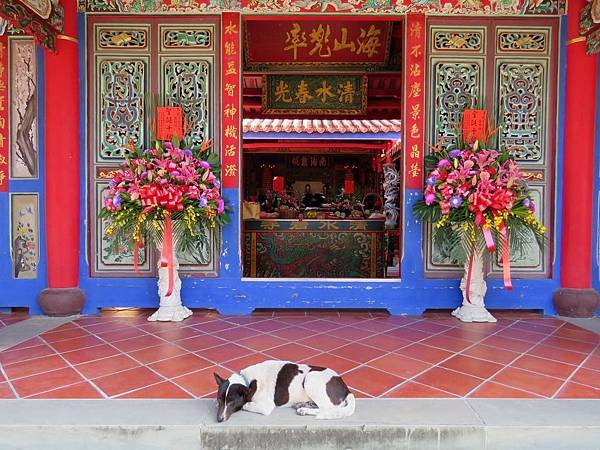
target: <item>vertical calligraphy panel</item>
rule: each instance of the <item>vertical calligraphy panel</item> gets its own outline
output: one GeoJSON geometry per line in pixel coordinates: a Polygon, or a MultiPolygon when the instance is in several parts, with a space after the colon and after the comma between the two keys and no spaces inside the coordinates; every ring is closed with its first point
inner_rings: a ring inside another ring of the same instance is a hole
{"type": "Polygon", "coordinates": [[[8,192],[8,175],[7,171],[8,165],[8,139],[9,135],[8,112],[8,37],[5,35],[0,36],[0,192],[8,192]]]}
{"type": "Polygon", "coordinates": [[[222,50],[221,54],[222,86],[222,109],[221,113],[222,121],[221,131],[222,135],[221,143],[222,147],[222,179],[224,188],[239,188],[240,138],[240,119],[241,113],[240,92],[241,48],[240,31],[241,25],[239,13],[225,12],[222,15],[222,50]]]}
{"type": "Polygon", "coordinates": [[[405,112],[404,129],[405,169],[406,189],[422,189],[422,181],[424,142],[424,94],[425,72],[425,14],[408,14],[406,22],[405,84],[404,95],[406,108],[405,112]]]}

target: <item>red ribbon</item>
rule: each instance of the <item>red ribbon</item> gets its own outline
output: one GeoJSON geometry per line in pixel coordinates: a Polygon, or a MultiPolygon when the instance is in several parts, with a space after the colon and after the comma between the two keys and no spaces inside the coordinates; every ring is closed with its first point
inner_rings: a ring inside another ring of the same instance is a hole
{"type": "Polygon", "coordinates": [[[504,285],[507,290],[512,290],[513,288],[511,280],[510,265],[509,245],[506,226],[503,222],[500,227],[499,231],[502,237],[502,257],[503,273],[503,277],[504,285]]]}
{"type": "Polygon", "coordinates": [[[493,242],[493,237],[489,228],[483,225],[482,230],[488,250],[492,253],[496,251],[496,247],[494,241],[493,242]]]}
{"type": "Polygon", "coordinates": [[[173,234],[171,217],[170,213],[166,213],[165,218],[163,240],[161,252],[161,267],[168,267],[168,288],[165,296],[169,296],[172,294],[174,285],[174,272],[173,249],[173,234]]]}

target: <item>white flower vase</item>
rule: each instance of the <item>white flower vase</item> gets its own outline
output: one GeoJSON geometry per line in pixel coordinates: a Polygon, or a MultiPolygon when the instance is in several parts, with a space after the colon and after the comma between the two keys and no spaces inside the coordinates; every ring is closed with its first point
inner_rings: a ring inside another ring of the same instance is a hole
{"type": "Polygon", "coordinates": [[[158,267],[159,274],[158,281],[158,291],[160,298],[160,304],[159,309],[148,318],[148,321],[168,321],[179,322],[192,315],[192,311],[183,305],[182,305],[180,292],[181,290],[181,280],[178,274],[179,265],[175,251],[176,244],[174,240],[173,251],[173,259],[174,273],[173,292],[167,297],[169,282],[169,272],[168,267],[162,267],[159,260],[158,267]]]}
{"type": "Polygon", "coordinates": [[[453,311],[452,315],[464,322],[494,322],[498,321],[489,313],[484,304],[484,299],[487,289],[483,274],[483,260],[481,255],[476,251],[472,259],[470,286],[468,286],[469,294],[467,298],[467,281],[469,269],[469,261],[466,261],[464,267],[464,274],[460,284],[460,288],[463,294],[463,301],[462,306],[453,311]]]}

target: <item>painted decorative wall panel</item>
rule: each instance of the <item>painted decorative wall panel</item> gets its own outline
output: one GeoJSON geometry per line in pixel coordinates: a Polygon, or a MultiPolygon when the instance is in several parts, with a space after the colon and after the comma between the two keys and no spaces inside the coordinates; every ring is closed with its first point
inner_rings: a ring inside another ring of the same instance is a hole
{"type": "Polygon", "coordinates": [[[35,279],[38,275],[39,253],[39,243],[40,239],[39,230],[39,202],[37,193],[16,193],[10,194],[11,230],[12,261],[13,263],[12,272],[14,279],[35,279]]]}
{"type": "Polygon", "coordinates": [[[11,130],[10,143],[10,178],[33,179],[39,177],[38,119],[37,103],[38,99],[36,49],[33,39],[17,37],[10,37],[9,42],[10,64],[10,79],[9,83],[10,101],[10,126],[11,130]]]}

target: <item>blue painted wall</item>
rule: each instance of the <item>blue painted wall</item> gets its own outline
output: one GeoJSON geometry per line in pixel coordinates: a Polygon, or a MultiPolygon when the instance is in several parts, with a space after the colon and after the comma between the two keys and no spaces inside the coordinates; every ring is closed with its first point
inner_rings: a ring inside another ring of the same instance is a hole
{"type": "MultiPolygon", "coordinates": [[[[461,303],[459,280],[435,279],[423,279],[422,225],[412,217],[412,205],[421,196],[421,191],[411,190],[405,192],[402,272],[400,280],[380,281],[331,282],[325,281],[248,281],[241,278],[239,205],[241,200],[237,189],[225,189],[223,193],[235,207],[234,222],[223,229],[219,278],[183,279],[182,298],[187,306],[193,308],[215,308],[224,313],[248,313],[257,308],[387,308],[393,313],[420,314],[425,308],[455,308],[461,303]]],[[[87,197],[82,194],[80,277],[80,286],[88,296],[84,313],[93,315],[102,307],[158,307],[158,298],[155,278],[90,278],[86,253],[86,213],[87,197]]],[[[552,278],[531,280],[513,279],[514,291],[505,291],[500,279],[488,279],[487,306],[491,308],[528,308],[543,309],[546,314],[554,314],[551,298],[553,291],[559,287],[560,246],[555,244],[552,278]]],[[[556,157],[557,180],[561,180],[564,112],[564,81],[565,65],[561,57],[558,127],[558,151],[556,157]]],[[[80,14],[79,21],[81,91],[82,105],[86,103],[85,74],[85,18],[80,14]]],[[[82,160],[81,170],[84,175],[87,170],[85,136],[82,132],[81,142],[82,160]]],[[[566,28],[564,18],[561,39],[561,55],[565,55],[566,28]]],[[[556,188],[556,211],[561,212],[562,190],[556,188]]],[[[555,236],[560,236],[561,222],[558,216],[555,221],[555,236]]],[[[87,193],[86,177],[81,176],[81,193],[87,193]]],[[[85,131],[85,108],[81,108],[81,129],[85,131]]]]}

